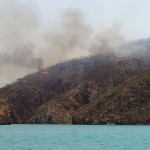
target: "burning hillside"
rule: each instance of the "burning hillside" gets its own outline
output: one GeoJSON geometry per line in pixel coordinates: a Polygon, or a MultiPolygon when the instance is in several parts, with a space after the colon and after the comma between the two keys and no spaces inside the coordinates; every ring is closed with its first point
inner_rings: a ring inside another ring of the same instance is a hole
{"type": "Polygon", "coordinates": [[[133,55],[133,57],[124,56],[118,57],[109,51],[98,55],[72,60],[57,64],[49,68],[40,70],[39,72],[29,75],[12,84],[5,87],[0,90],[1,107],[0,110],[1,122],[10,123],[64,123],[87,124],[103,124],[109,121],[113,121],[119,124],[149,124],[149,115],[146,116],[145,112],[137,115],[136,112],[144,110],[149,104],[148,100],[149,96],[149,79],[150,61],[149,56],[133,55]],[[127,110],[132,113],[132,115],[128,115],[127,110]],[[129,116],[130,120],[126,120],[127,116],[129,116]],[[138,115],[139,119],[135,120],[135,119],[138,115]],[[124,89],[128,89],[125,93],[124,89]]]}

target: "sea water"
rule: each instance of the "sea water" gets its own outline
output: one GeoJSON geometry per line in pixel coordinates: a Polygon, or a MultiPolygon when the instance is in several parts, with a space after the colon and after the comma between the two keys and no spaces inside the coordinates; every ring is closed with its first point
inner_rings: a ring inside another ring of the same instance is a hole
{"type": "Polygon", "coordinates": [[[83,125],[11,125],[5,126],[1,125],[0,128],[0,150],[150,150],[150,126],[121,126],[113,125],[115,126],[103,125],[87,125],[89,126],[83,125]]]}

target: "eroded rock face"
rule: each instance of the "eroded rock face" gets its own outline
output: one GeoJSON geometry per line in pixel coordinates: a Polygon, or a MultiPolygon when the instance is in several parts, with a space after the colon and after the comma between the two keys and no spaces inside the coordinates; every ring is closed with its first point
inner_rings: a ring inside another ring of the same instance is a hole
{"type": "Polygon", "coordinates": [[[53,124],[71,124],[72,122],[72,115],[74,111],[78,108],[80,104],[76,102],[72,95],[71,97],[70,95],[70,91],[69,93],[61,94],[59,96],[55,97],[51,100],[45,104],[44,104],[38,108],[36,112],[35,112],[33,116],[29,121],[29,123],[35,123],[42,124],[40,123],[53,124]]]}
{"type": "Polygon", "coordinates": [[[76,124],[105,124],[108,122],[112,122],[116,124],[150,124],[150,91],[150,72],[144,74],[131,79],[113,89],[109,91],[103,95],[97,98],[96,98],[95,102],[92,103],[79,108],[74,114],[73,117],[73,123],[76,124]]]}
{"type": "Polygon", "coordinates": [[[12,122],[10,109],[8,104],[7,104],[5,99],[0,99],[0,125],[6,124],[10,124],[12,122]]]}

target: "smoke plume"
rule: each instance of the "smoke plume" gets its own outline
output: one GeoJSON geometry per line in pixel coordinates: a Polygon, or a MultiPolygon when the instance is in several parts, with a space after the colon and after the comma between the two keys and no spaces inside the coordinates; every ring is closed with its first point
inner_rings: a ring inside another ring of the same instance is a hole
{"type": "Polygon", "coordinates": [[[121,33],[121,24],[115,23],[113,24],[108,28],[103,31],[101,31],[101,27],[99,27],[99,31],[95,32],[94,28],[89,24],[85,17],[83,13],[78,10],[74,9],[67,9],[62,12],[60,17],[60,21],[56,26],[54,29],[47,29],[47,31],[43,33],[43,51],[45,48],[45,52],[46,56],[43,56],[45,61],[46,66],[50,65],[50,63],[54,64],[66,59],[71,58],[90,55],[94,55],[93,54],[112,50],[112,48],[117,46],[124,42],[124,37],[121,33]]]}
{"type": "Polygon", "coordinates": [[[53,29],[54,30],[48,29],[43,35],[44,41],[44,45],[46,49],[46,53],[49,52],[47,56],[50,58],[51,58],[51,63],[56,63],[63,60],[73,57],[78,57],[83,55],[87,55],[88,51],[88,48],[90,43],[90,39],[92,35],[93,29],[87,24],[85,19],[83,15],[80,11],[76,10],[64,10],[61,14],[60,18],[61,18],[58,24],[58,26],[53,29]]]}
{"type": "Polygon", "coordinates": [[[2,82],[12,81],[19,77],[26,74],[43,68],[70,58],[89,55],[103,51],[111,50],[114,47],[120,44],[124,41],[124,37],[121,33],[121,26],[117,24],[114,24],[107,29],[101,32],[101,26],[99,32],[95,32],[95,31],[88,22],[85,18],[83,13],[78,10],[74,9],[68,9],[63,11],[60,16],[60,20],[54,27],[50,26],[50,27],[43,30],[43,28],[40,23],[41,21],[40,17],[37,12],[37,9],[31,4],[27,1],[15,0],[1,0],[0,3],[0,58],[1,75],[2,82]],[[10,71],[14,70],[11,76],[10,71]]]}
{"type": "Polygon", "coordinates": [[[29,44],[28,44],[32,39],[34,35],[37,31],[38,25],[37,17],[36,14],[30,6],[30,5],[25,2],[22,2],[18,0],[2,0],[0,3],[0,19],[1,17],[0,24],[0,65],[4,66],[9,64],[13,64],[19,66],[24,66],[28,68],[35,68],[39,69],[43,66],[42,62],[42,58],[36,58],[34,55],[33,47],[29,44]]]}
{"type": "Polygon", "coordinates": [[[125,37],[124,36],[121,32],[121,27],[122,27],[121,23],[114,23],[113,25],[108,28],[103,31],[101,31],[95,34],[92,40],[91,39],[91,43],[89,49],[92,54],[97,53],[99,53],[105,51],[111,51],[116,47],[120,45],[125,41],[125,37]]]}
{"type": "Polygon", "coordinates": [[[17,65],[21,67],[23,66],[29,68],[38,68],[36,69],[41,70],[43,67],[43,59],[40,57],[35,57],[32,50],[33,50],[33,47],[29,44],[27,45],[23,45],[9,54],[4,53],[0,55],[0,64],[3,65],[8,64],[12,64],[17,65]]]}

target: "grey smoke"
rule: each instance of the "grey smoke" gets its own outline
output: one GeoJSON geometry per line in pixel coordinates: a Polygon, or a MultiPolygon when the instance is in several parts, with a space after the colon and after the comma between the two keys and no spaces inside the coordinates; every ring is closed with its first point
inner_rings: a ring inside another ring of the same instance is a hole
{"type": "Polygon", "coordinates": [[[48,55],[52,60],[52,62],[56,63],[59,61],[72,57],[81,56],[79,55],[84,55],[89,52],[87,51],[90,43],[90,39],[92,35],[93,31],[93,29],[87,24],[83,14],[79,11],[77,10],[73,10],[67,9],[62,12],[60,17],[60,21],[57,27],[52,30],[50,29],[48,29],[46,35],[44,32],[44,40],[47,51],[47,52],[51,52],[53,53],[48,53],[48,55]]]}
{"type": "Polygon", "coordinates": [[[91,44],[89,48],[89,49],[92,54],[97,53],[99,53],[105,51],[111,51],[116,47],[120,45],[124,42],[125,42],[125,37],[121,32],[122,24],[120,23],[114,23],[113,25],[108,28],[95,34],[92,40],[91,39],[91,44]]]}
{"type": "Polygon", "coordinates": [[[12,64],[20,66],[23,66],[29,68],[37,68],[39,70],[43,69],[43,59],[40,57],[35,57],[32,50],[33,50],[33,47],[29,44],[27,45],[23,45],[9,54],[4,53],[0,55],[0,64],[4,65],[7,64],[12,64]]]}
{"type": "Polygon", "coordinates": [[[33,47],[29,44],[28,43],[32,41],[33,38],[37,31],[38,27],[37,15],[28,3],[18,0],[1,0],[0,3],[0,54],[0,65],[5,68],[5,65],[12,64],[17,65],[19,70],[19,67],[23,66],[29,68],[34,68],[41,69],[43,65],[42,62],[42,58],[35,57],[34,54],[33,47]]]}
{"type": "MultiPolygon", "coordinates": [[[[121,29],[122,25],[119,23],[115,23],[113,24],[108,28],[103,31],[94,32],[96,31],[90,25],[86,19],[83,13],[78,10],[74,9],[65,9],[61,14],[60,22],[59,23],[53,30],[49,29],[46,33],[43,33],[44,44],[46,51],[47,56],[43,58],[49,57],[50,59],[51,57],[51,63],[57,63],[65,59],[82,56],[89,55],[91,55],[105,51],[109,51],[111,50],[125,41],[125,37],[121,34],[121,29]]],[[[100,31],[102,27],[99,27],[100,31]]],[[[49,61],[47,67],[49,64],[50,66],[49,61]]],[[[49,60],[48,58],[46,59],[49,60]]]]}
{"type": "Polygon", "coordinates": [[[61,12],[60,18],[60,22],[54,27],[50,27],[46,29],[42,30],[40,24],[41,19],[37,12],[36,8],[27,1],[15,0],[1,0],[0,4],[0,56],[1,78],[2,80],[11,81],[19,77],[19,75],[24,74],[35,71],[70,58],[88,55],[110,50],[114,47],[120,44],[124,41],[124,37],[121,33],[121,25],[115,23],[105,30],[101,32],[101,27],[99,27],[100,31],[96,32],[91,26],[86,19],[83,13],[78,10],[74,9],[68,9],[61,12]],[[12,75],[9,74],[10,69],[14,71],[12,75]]]}

